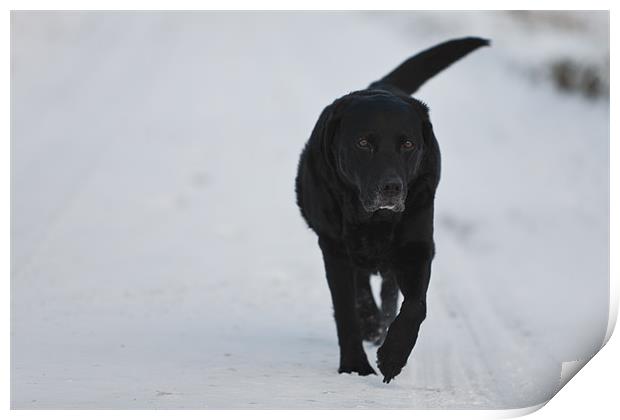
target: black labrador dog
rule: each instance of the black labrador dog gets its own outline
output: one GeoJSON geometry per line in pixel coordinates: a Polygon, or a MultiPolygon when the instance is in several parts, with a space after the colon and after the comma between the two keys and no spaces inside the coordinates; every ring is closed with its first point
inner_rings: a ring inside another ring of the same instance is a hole
{"type": "Polygon", "coordinates": [[[401,372],[416,342],[420,326],[426,316],[426,296],[434,253],[433,228],[434,197],[440,176],[440,154],[426,104],[410,97],[424,82],[473,50],[490,44],[488,40],[470,37],[445,42],[411,57],[386,76],[365,89],[348,94],[336,100],[323,110],[300,157],[296,182],[297,203],[309,227],[316,232],[323,256],[327,279],[332,298],[340,351],[339,373],[376,374],[369,363],[362,344],[362,339],[382,344],[377,353],[377,364],[387,384],[401,372]],[[370,286],[370,274],[381,274],[381,310],[377,307],[370,286]],[[398,315],[397,306],[399,289],[404,298],[398,315]]]}

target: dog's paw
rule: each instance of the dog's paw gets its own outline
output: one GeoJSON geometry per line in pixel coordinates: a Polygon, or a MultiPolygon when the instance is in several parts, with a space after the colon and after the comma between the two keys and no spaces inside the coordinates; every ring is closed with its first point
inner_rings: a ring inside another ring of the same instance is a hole
{"type": "Polygon", "coordinates": [[[377,350],[377,365],[384,377],[383,382],[388,383],[401,372],[403,367],[406,365],[407,359],[405,358],[399,357],[400,352],[390,346],[386,342],[377,350]]]}
{"type": "Polygon", "coordinates": [[[372,375],[376,375],[375,371],[370,365],[367,360],[362,362],[354,363],[341,363],[339,370],[338,368],[338,373],[351,373],[355,372],[362,376],[372,375]]]}

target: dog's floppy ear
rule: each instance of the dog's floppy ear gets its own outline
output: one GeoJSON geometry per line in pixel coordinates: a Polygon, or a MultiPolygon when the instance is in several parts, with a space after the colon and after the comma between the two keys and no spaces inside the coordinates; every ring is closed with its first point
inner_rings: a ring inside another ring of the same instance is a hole
{"type": "Polygon", "coordinates": [[[310,140],[315,151],[315,156],[318,160],[321,166],[325,165],[325,169],[335,174],[336,170],[336,166],[334,144],[334,137],[337,132],[342,113],[351,99],[350,94],[338,99],[324,109],[319,118],[312,132],[310,140]]]}
{"type": "Polygon", "coordinates": [[[424,153],[422,165],[424,173],[426,168],[433,168],[433,172],[426,175],[430,176],[434,181],[436,185],[438,183],[440,174],[440,153],[438,143],[430,119],[428,106],[423,102],[410,97],[410,103],[418,114],[422,121],[422,130],[424,146],[424,153]]]}
{"type": "Polygon", "coordinates": [[[410,104],[418,115],[422,122],[423,128],[422,126],[424,144],[426,148],[433,146],[433,144],[436,144],[436,140],[429,114],[429,107],[423,102],[419,100],[412,98],[407,98],[410,104]]]}
{"type": "Polygon", "coordinates": [[[414,98],[409,97],[405,99],[412,107],[422,122],[423,127],[424,145],[427,147],[434,137],[434,133],[432,133],[432,125],[430,121],[429,111],[429,107],[423,102],[414,98]]]}

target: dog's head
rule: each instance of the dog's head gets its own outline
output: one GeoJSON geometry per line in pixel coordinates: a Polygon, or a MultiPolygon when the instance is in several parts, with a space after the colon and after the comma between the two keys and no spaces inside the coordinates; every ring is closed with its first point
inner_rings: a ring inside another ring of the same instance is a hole
{"type": "Polygon", "coordinates": [[[386,91],[376,90],[366,90],[347,95],[337,100],[324,111],[315,129],[315,133],[320,135],[321,151],[330,168],[342,182],[353,188],[358,195],[360,204],[368,214],[383,209],[398,213],[404,211],[408,188],[411,182],[418,176],[425,152],[429,145],[432,129],[428,116],[428,108],[422,103],[412,98],[398,96],[386,91]]]}

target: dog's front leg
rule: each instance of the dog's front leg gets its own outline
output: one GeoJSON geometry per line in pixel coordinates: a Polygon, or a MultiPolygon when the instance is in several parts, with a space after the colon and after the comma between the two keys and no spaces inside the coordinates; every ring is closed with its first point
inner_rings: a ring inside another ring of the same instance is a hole
{"type": "Polygon", "coordinates": [[[384,382],[388,383],[401,372],[416,342],[420,326],[426,316],[426,294],[430,278],[431,264],[434,251],[434,247],[432,243],[418,243],[408,247],[401,254],[407,257],[397,264],[393,271],[404,298],[400,311],[390,326],[383,345],[377,350],[378,366],[384,377],[384,382]]]}
{"type": "Polygon", "coordinates": [[[319,244],[323,253],[326,274],[333,304],[340,350],[340,362],[339,373],[349,373],[356,372],[360,375],[376,374],[370,365],[362,345],[362,340],[356,308],[355,293],[355,282],[354,271],[342,245],[330,239],[320,238],[319,244]]]}

